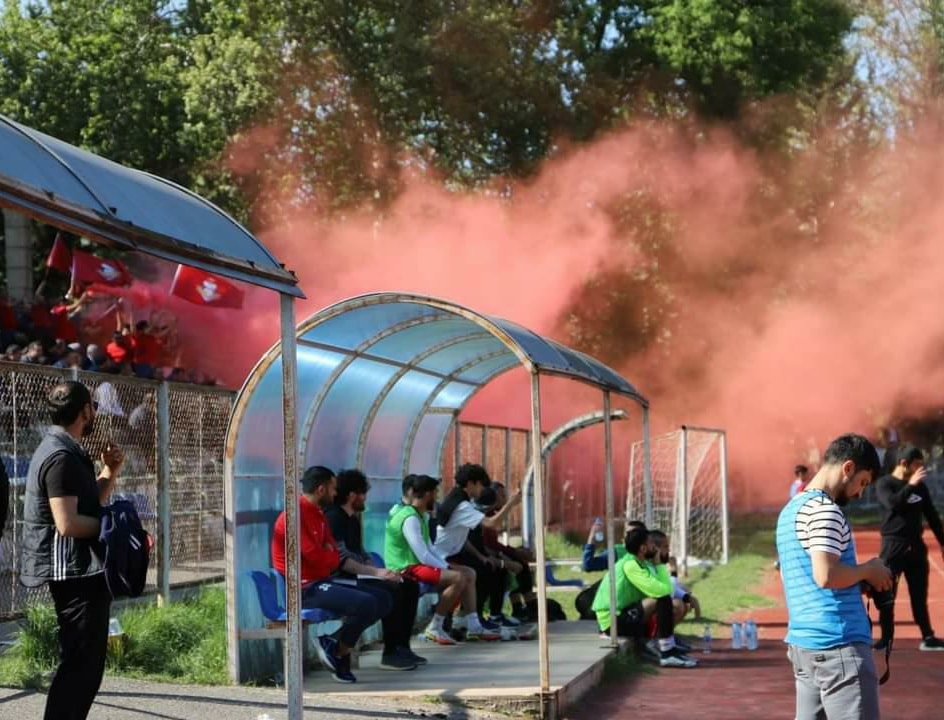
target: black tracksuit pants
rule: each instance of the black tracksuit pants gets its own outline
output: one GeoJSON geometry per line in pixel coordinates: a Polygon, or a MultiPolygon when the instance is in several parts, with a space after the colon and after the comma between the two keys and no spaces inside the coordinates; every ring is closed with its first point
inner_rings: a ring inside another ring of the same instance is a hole
{"type": "MultiPolygon", "coordinates": [[[[909,543],[893,538],[883,538],[880,555],[893,572],[893,594],[897,596],[898,585],[902,573],[907,581],[914,621],[920,629],[923,638],[933,635],[928,609],[929,560],[927,547],[923,542],[909,543]]],[[[880,612],[880,622],[883,640],[892,640],[894,633],[894,608],[892,603],[880,612]]]]}
{"type": "Polygon", "coordinates": [[[47,696],[44,720],[85,720],[102,681],[106,659],[111,598],[103,573],[89,577],[50,582],[49,588],[54,602],[59,628],[60,661],[47,696]]]}
{"type": "Polygon", "coordinates": [[[413,581],[405,579],[400,584],[382,583],[393,595],[393,609],[382,619],[384,646],[384,653],[392,653],[399,647],[409,648],[417,613],[419,594],[419,584],[413,581]]]}

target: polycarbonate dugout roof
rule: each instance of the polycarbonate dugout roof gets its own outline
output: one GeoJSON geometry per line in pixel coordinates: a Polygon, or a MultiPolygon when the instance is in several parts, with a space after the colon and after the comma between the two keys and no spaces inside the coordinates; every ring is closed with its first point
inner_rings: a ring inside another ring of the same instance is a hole
{"type": "Polygon", "coordinates": [[[298,297],[303,297],[293,274],[284,268],[253,235],[216,206],[172,182],[108,160],[0,116],[0,206],[8,207],[31,217],[123,249],[136,250],[298,297]]]}
{"type": "MultiPolygon", "coordinates": [[[[445,300],[398,293],[377,293],[346,300],[321,311],[298,326],[298,394],[299,450],[305,465],[320,464],[335,468],[359,467],[371,478],[401,478],[410,471],[438,475],[442,449],[452,420],[481,386],[517,365],[536,372],[569,377],[632,398],[645,407],[648,401],[618,373],[594,359],[501,318],[483,315],[445,300]]],[[[259,363],[240,395],[235,413],[238,423],[253,430],[237,435],[235,477],[277,471],[279,427],[258,420],[273,415],[282,401],[276,391],[280,368],[280,345],[275,345],[259,363]]]]}

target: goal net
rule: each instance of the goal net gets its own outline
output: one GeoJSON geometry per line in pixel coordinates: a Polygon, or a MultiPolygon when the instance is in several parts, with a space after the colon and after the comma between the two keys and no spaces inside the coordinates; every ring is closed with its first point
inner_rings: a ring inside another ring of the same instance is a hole
{"type": "Polygon", "coordinates": [[[728,558],[728,521],[724,430],[684,427],[678,430],[651,439],[651,467],[650,482],[647,488],[644,469],[645,463],[643,442],[638,441],[632,444],[626,510],[627,521],[641,519],[648,527],[662,530],[670,537],[672,554],[677,558],[681,573],[689,566],[710,563],[726,563],[728,558]]]}

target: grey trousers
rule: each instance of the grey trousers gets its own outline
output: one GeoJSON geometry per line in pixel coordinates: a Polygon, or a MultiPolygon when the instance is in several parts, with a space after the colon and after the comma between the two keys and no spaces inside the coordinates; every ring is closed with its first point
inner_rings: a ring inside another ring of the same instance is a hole
{"type": "Polygon", "coordinates": [[[878,679],[870,645],[862,642],[824,650],[808,650],[792,645],[788,645],[788,656],[793,666],[796,684],[796,720],[879,720],[879,704],[878,679]]]}

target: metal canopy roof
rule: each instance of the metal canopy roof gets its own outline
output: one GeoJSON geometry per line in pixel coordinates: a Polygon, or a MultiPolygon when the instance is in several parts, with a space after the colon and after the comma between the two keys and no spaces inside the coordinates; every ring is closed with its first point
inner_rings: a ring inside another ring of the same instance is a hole
{"type": "Polygon", "coordinates": [[[56,226],[122,248],[136,250],[203,269],[224,276],[303,298],[293,274],[285,269],[252,234],[216,206],[172,182],[108,160],[0,116],[0,204],[56,226]]]}
{"type": "MultiPolygon", "coordinates": [[[[376,293],[353,298],[324,309],[299,325],[297,331],[299,452],[305,463],[360,468],[373,478],[401,478],[410,471],[438,474],[441,448],[454,414],[460,412],[477,390],[497,376],[519,365],[531,371],[565,376],[629,397],[645,407],[647,400],[618,373],[590,357],[545,338],[517,324],[435,298],[397,293],[376,293]]],[[[252,391],[258,387],[268,387],[279,374],[277,363],[281,350],[278,344],[272,347],[252,372],[239,402],[246,403],[244,423],[257,411],[269,416],[281,401],[276,395],[252,391]]],[[[239,446],[278,447],[277,438],[262,438],[254,421],[252,437],[241,438],[239,446]]],[[[246,455],[237,446],[235,475],[241,474],[239,458],[246,455]]]]}

